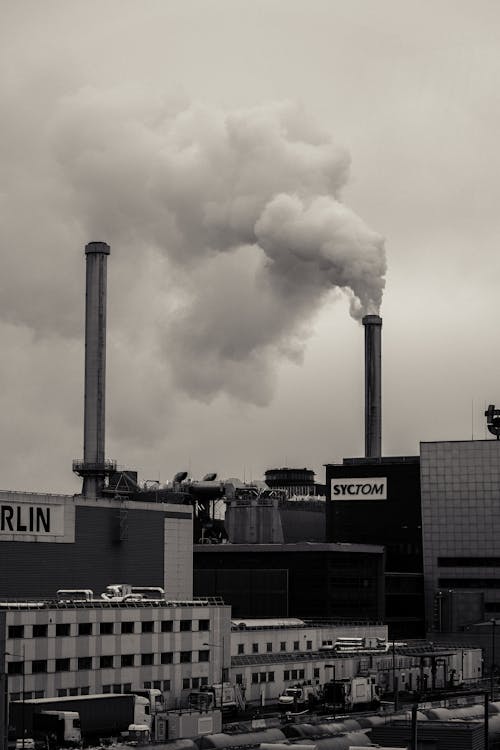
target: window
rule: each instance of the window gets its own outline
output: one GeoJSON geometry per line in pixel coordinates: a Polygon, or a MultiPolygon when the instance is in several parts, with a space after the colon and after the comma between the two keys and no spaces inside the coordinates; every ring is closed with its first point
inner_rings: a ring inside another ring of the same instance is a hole
{"type": "Polygon", "coordinates": [[[305,671],[304,669],[300,669],[299,672],[299,679],[305,679],[305,671]]]}
{"type": "Polygon", "coordinates": [[[145,681],[143,684],[143,688],[146,689],[151,689],[152,686],[151,681],[145,681]]]}
{"type": "Polygon", "coordinates": [[[100,668],[104,669],[109,668],[113,668],[113,655],[104,655],[102,656],[101,656],[99,661],[100,665],[100,668]]]}
{"type": "Polygon", "coordinates": [[[134,666],[134,655],[132,654],[125,654],[121,655],[121,666],[124,667],[130,667],[134,666]]]}
{"type": "Polygon", "coordinates": [[[58,672],[63,672],[70,671],[70,659],[68,658],[60,658],[55,660],[55,671],[58,672]]]}
{"type": "Polygon", "coordinates": [[[313,671],[313,678],[318,679],[320,676],[320,669],[318,668],[314,668],[313,671]]]}
{"type": "Polygon", "coordinates": [[[198,661],[201,662],[208,662],[209,660],[209,650],[202,650],[198,652],[198,661]]]}
{"type": "Polygon", "coordinates": [[[45,698],[45,691],[41,690],[36,690],[34,696],[35,694],[35,699],[45,698]]]}
{"type": "Polygon", "coordinates": [[[295,670],[291,670],[291,679],[294,680],[298,679],[298,676],[296,668],[295,670]]]}
{"type": "Polygon", "coordinates": [[[290,680],[290,671],[288,670],[284,670],[284,680],[286,681],[290,680]]]}
{"type": "Polygon", "coordinates": [[[26,700],[30,700],[33,698],[33,694],[32,691],[28,691],[24,692],[24,699],[26,700]]]}
{"type": "Polygon", "coordinates": [[[114,684],[112,688],[112,692],[116,694],[118,694],[122,692],[122,688],[121,684],[114,684]]]}
{"type": "Polygon", "coordinates": [[[190,679],[188,678],[183,678],[182,688],[185,689],[189,689],[190,687],[190,679]]]}
{"type": "Polygon", "coordinates": [[[91,670],[92,668],[92,657],[79,657],[78,660],[78,670],[91,670]]]}
{"type": "Polygon", "coordinates": [[[108,694],[106,693],[111,693],[111,685],[103,685],[102,690],[103,693],[108,694]]]}
{"type": "Polygon", "coordinates": [[[171,652],[162,652],[161,655],[161,664],[171,664],[173,661],[173,653],[171,652]]]}
{"type": "Polygon", "coordinates": [[[180,663],[190,663],[192,659],[192,652],[190,651],[181,651],[180,654],[180,663]]]}
{"type": "Polygon", "coordinates": [[[8,625],[8,639],[18,639],[24,637],[24,626],[20,625],[8,625]]]}
{"type": "Polygon", "coordinates": [[[261,672],[259,676],[259,680],[261,683],[266,682],[266,672],[261,672]]]}
{"type": "Polygon", "coordinates": [[[198,627],[199,631],[208,631],[209,629],[210,621],[207,619],[202,619],[204,620],[199,620],[199,624],[198,627]]]}
{"type": "Polygon", "coordinates": [[[43,637],[47,637],[48,632],[48,628],[47,624],[37,624],[33,625],[33,638],[43,637]]]}
{"type": "Polygon", "coordinates": [[[78,694],[78,688],[74,687],[69,689],[69,695],[72,696],[77,696],[78,694]]]}
{"type": "Polygon", "coordinates": [[[101,635],[109,634],[113,634],[113,622],[101,622],[99,626],[99,631],[101,635]]]}
{"type": "Polygon", "coordinates": [[[306,645],[306,649],[308,650],[312,650],[312,642],[311,640],[307,640],[306,645]]]}
{"type": "Polygon", "coordinates": [[[123,692],[126,693],[131,693],[132,689],[132,684],[130,683],[124,683],[123,686],[123,692]]]}
{"type": "Polygon", "coordinates": [[[70,634],[70,624],[68,623],[59,623],[57,624],[56,625],[56,636],[69,636],[70,634]]]}
{"type": "Polygon", "coordinates": [[[259,651],[259,644],[257,643],[253,643],[252,646],[252,653],[258,653],[259,651]]]}
{"type": "Polygon", "coordinates": [[[34,674],[45,673],[47,672],[47,660],[34,660],[32,663],[32,673],[34,674]]]}
{"type": "Polygon", "coordinates": [[[237,653],[240,654],[244,654],[245,650],[244,649],[244,645],[243,643],[239,643],[237,647],[237,653]]]}
{"type": "Polygon", "coordinates": [[[236,684],[242,685],[243,683],[243,674],[239,673],[241,674],[236,674],[235,677],[236,684]]]}
{"type": "Polygon", "coordinates": [[[142,621],[141,626],[142,633],[150,633],[154,632],[154,621],[142,621]]]}
{"type": "Polygon", "coordinates": [[[163,684],[162,685],[163,691],[170,691],[171,687],[171,684],[170,680],[163,680],[163,684]]]}
{"type": "Polygon", "coordinates": [[[273,643],[270,642],[266,643],[266,652],[270,653],[271,651],[272,653],[272,644],[273,643]]]}
{"type": "Polygon", "coordinates": [[[154,681],[153,682],[153,688],[156,689],[161,690],[161,681],[157,680],[156,680],[154,681]]]}
{"type": "Polygon", "coordinates": [[[91,635],[92,633],[93,626],[91,622],[83,622],[78,624],[78,635],[81,636],[91,635]]]}
{"type": "Polygon", "coordinates": [[[80,687],[80,694],[83,695],[89,695],[90,693],[90,686],[80,687]]]}
{"type": "Polygon", "coordinates": [[[190,631],[192,628],[192,621],[190,620],[180,620],[180,631],[183,632],[190,631]]]}
{"type": "Polygon", "coordinates": [[[204,676],[205,677],[201,677],[201,686],[208,686],[208,677],[204,676]]]}
{"type": "Polygon", "coordinates": [[[10,694],[10,700],[13,701],[19,701],[21,698],[21,693],[19,692],[15,692],[10,694]]]}
{"type": "Polygon", "coordinates": [[[300,650],[300,645],[299,641],[294,641],[293,644],[293,650],[296,651],[300,650]]]}
{"type": "Polygon", "coordinates": [[[11,675],[21,675],[23,672],[23,662],[19,661],[20,662],[9,662],[8,667],[8,674],[11,675]]]}
{"type": "Polygon", "coordinates": [[[193,677],[191,681],[192,685],[190,686],[194,689],[198,689],[199,687],[199,683],[200,681],[198,677],[193,677]]]}
{"type": "Polygon", "coordinates": [[[57,692],[57,697],[66,697],[68,692],[67,689],[58,689],[57,692]]]}
{"type": "Polygon", "coordinates": [[[255,684],[259,682],[259,673],[252,673],[252,683],[255,684]]]}
{"type": "Polygon", "coordinates": [[[121,633],[124,634],[129,634],[134,633],[134,629],[135,623],[132,621],[122,621],[121,624],[121,633]]]}
{"type": "Polygon", "coordinates": [[[170,620],[163,620],[161,623],[161,632],[172,632],[173,630],[173,622],[170,620]]]}
{"type": "Polygon", "coordinates": [[[274,672],[275,671],[272,671],[268,673],[268,682],[274,682],[275,677],[274,672]]]}
{"type": "Polygon", "coordinates": [[[280,642],[280,651],[286,651],[286,642],[280,642]]]}
{"type": "Polygon", "coordinates": [[[144,653],[142,654],[141,655],[141,665],[153,665],[154,663],[154,654],[152,653],[144,653]]]}

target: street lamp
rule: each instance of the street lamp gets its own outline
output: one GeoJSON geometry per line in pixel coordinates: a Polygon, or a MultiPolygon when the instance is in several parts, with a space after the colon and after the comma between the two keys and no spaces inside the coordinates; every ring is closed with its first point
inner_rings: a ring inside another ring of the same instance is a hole
{"type": "MultiPolygon", "coordinates": [[[[22,664],[22,719],[21,723],[22,739],[22,750],[24,750],[25,742],[25,647],[23,643],[22,648],[22,654],[6,651],[4,652],[6,656],[12,656],[17,657],[22,659],[21,666],[22,664]]],[[[6,722],[8,727],[8,711],[7,713],[6,722]]]]}
{"type": "Polygon", "coordinates": [[[223,695],[224,673],[224,657],[225,649],[224,651],[225,643],[225,639],[222,635],[222,644],[220,644],[205,642],[201,645],[218,648],[221,648],[221,691],[220,704],[221,716],[223,709],[223,695]]]}

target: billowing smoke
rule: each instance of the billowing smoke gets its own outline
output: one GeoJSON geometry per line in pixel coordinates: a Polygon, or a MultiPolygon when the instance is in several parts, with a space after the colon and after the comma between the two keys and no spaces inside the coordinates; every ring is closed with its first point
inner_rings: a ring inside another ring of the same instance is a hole
{"type": "Polygon", "coordinates": [[[99,91],[89,88],[61,101],[47,129],[59,179],[64,185],[65,205],[82,228],[85,241],[100,239],[112,244],[111,274],[118,262],[129,264],[124,299],[134,297],[135,272],[139,274],[143,257],[158,256],[151,325],[158,327],[158,346],[176,384],[191,396],[208,401],[221,392],[258,404],[269,402],[273,392],[276,360],[281,356],[299,360],[313,319],[328,294],[340,289],[349,296],[351,314],[357,319],[369,312],[377,312],[381,302],[386,267],[383,240],[341,201],[341,190],[348,178],[349,156],[294,103],[280,103],[242,111],[220,112],[199,105],[157,100],[119,91],[99,91]],[[166,307],[162,310],[157,297],[164,294],[166,307]]]}

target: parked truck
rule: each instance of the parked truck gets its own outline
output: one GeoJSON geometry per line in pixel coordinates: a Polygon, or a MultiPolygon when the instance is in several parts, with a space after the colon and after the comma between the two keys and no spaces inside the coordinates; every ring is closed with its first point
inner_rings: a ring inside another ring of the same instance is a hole
{"type": "Polygon", "coordinates": [[[147,698],[131,694],[103,694],[67,697],[36,699],[11,702],[9,710],[10,723],[15,722],[17,736],[22,736],[23,725],[26,732],[28,726],[32,726],[34,714],[56,711],[57,712],[76,712],[79,716],[80,726],[82,739],[87,742],[97,738],[114,737],[128,731],[130,725],[137,725],[146,726],[151,733],[152,722],[150,702],[147,698]]]}
{"type": "Polygon", "coordinates": [[[293,712],[299,712],[314,707],[318,702],[320,697],[319,692],[316,686],[308,685],[294,685],[296,686],[287,687],[279,697],[278,702],[281,709],[293,712]]]}
{"type": "Polygon", "coordinates": [[[346,710],[353,710],[360,709],[364,707],[375,708],[380,704],[380,692],[374,676],[359,676],[348,679],[333,680],[324,685],[323,694],[323,700],[325,704],[336,707],[340,707],[346,710]]]}
{"type": "Polygon", "coordinates": [[[23,702],[11,702],[9,709],[9,725],[14,729],[13,733],[22,747],[24,734],[24,745],[26,750],[29,746],[25,743],[28,739],[32,740],[32,746],[44,748],[77,747],[81,745],[81,734],[79,713],[75,711],[57,710],[36,710],[37,707],[25,700],[24,707],[24,720],[23,716],[23,702]]]}

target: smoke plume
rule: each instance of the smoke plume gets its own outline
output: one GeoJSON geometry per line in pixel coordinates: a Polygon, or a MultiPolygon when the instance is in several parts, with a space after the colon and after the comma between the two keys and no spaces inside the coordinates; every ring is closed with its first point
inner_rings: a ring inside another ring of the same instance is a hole
{"type": "Polygon", "coordinates": [[[253,403],[267,404],[273,393],[277,357],[300,358],[315,315],[331,290],[342,290],[349,298],[353,318],[379,310],[384,285],[385,259],[383,240],[341,201],[341,191],[348,178],[349,156],[294,103],[282,103],[234,112],[216,111],[203,106],[142,97],[140,93],[82,88],[77,94],[62,98],[47,124],[47,138],[51,145],[54,178],[66,210],[86,240],[104,240],[112,245],[111,273],[121,273],[123,298],[132,304],[143,257],[156,269],[151,286],[151,318],[141,315],[144,325],[156,326],[158,349],[178,388],[205,402],[222,392],[253,403]],[[156,266],[151,263],[151,253],[158,258],[156,266]]]}

